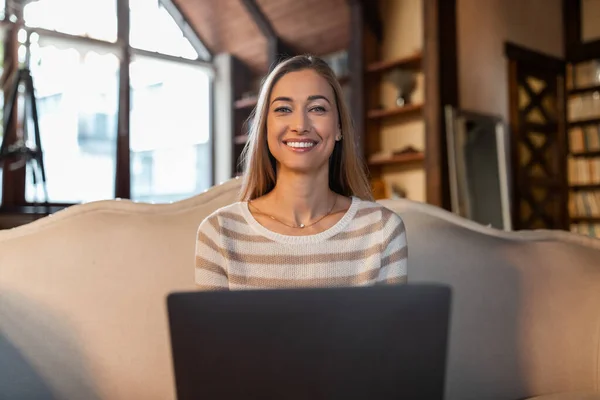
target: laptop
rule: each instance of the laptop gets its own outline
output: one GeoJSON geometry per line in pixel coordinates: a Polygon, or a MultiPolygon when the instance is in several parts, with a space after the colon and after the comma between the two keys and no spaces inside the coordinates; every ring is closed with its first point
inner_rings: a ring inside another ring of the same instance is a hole
{"type": "Polygon", "coordinates": [[[168,294],[167,305],[177,399],[378,399],[442,399],[444,391],[451,292],[447,286],[409,284],[379,286],[312,289],[288,289],[215,292],[181,292],[168,294]]]}

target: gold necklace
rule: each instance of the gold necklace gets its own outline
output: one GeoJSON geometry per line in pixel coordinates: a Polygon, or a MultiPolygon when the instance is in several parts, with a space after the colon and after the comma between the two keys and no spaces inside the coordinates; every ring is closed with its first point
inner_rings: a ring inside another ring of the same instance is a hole
{"type": "MultiPolygon", "coordinates": [[[[268,217],[275,221],[280,223],[291,228],[301,229],[315,225],[326,217],[331,214],[337,202],[337,195],[336,195],[332,206],[328,212],[324,215],[315,221],[307,225],[302,223],[298,225],[290,225],[269,214],[263,212],[259,210],[256,206],[252,205],[252,206],[257,213],[268,217]]],[[[251,204],[251,201],[248,202],[251,204]]]]}

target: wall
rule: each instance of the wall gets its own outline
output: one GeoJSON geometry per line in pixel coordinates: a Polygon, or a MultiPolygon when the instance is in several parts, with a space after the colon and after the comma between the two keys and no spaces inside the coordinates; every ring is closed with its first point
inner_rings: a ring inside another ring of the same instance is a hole
{"type": "Polygon", "coordinates": [[[600,40],[600,0],[581,0],[582,15],[581,16],[582,20],[581,33],[582,41],[587,42],[598,40],[600,40]]]}
{"type": "Polygon", "coordinates": [[[509,41],[557,57],[563,57],[563,41],[562,0],[457,0],[457,46],[458,56],[459,102],[461,108],[469,110],[500,115],[508,122],[508,68],[504,53],[504,42],[509,41]]]}

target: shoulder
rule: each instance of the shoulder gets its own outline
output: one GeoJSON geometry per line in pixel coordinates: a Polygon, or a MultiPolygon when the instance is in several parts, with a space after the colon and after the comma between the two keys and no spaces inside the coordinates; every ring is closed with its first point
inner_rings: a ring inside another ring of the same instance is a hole
{"type": "Polygon", "coordinates": [[[201,222],[199,226],[199,230],[202,230],[210,226],[217,229],[224,224],[224,221],[228,220],[241,221],[245,221],[243,214],[243,208],[245,204],[244,202],[236,202],[220,208],[214,211],[204,218],[201,222]]]}
{"type": "Polygon", "coordinates": [[[377,220],[381,222],[383,226],[389,225],[398,226],[398,225],[403,226],[404,224],[400,215],[386,207],[374,201],[362,200],[358,199],[358,207],[356,215],[356,218],[369,218],[373,220],[377,220]]]}

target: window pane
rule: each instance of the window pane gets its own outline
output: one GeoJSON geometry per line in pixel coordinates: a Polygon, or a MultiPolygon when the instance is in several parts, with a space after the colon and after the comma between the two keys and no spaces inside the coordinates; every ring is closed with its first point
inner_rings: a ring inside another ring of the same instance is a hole
{"type": "Polygon", "coordinates": [[[157,52],[190,59],[197,59],[198,55],[187,39],[183,35],[181,31],[167,10],[162,6],[158,0],[130,0],[130,43],[132,47],[144,50],[157,52]]]}
{"type": "MultiPolygon", "coordinates": [[[[73,49],[59,49],[53,46],[39,47],[31,44],[31,70],[36,92],[39,120],[50,202],[86,202],[114,197],[114,188],[118,93],[118,76],[119,60],[113,53],[99,54],[93,51],[80,51],[73,49]]],[[[26,200],[31,201],[43,200],[42,186],[34,187],[30,169],[27,173],[26,200]]]]}
{"type": "MultiPolygon", "coordinates": [[[[4,65],[4,46],[5,30],[0,28],[0,77],[4,71],[3,67],[4,65]]],[[[3,124],[4,126],[3,112],[0,112],[0,145],[4,138],[4,131],[3,124]]],[[[3,166],[0,162],[0,204],[2,204],[2,193],[3,171],[3,166]]],[[[0,90],[0,104],[4,105],[4,91],[0,90]]],[[[4,2],[2,2],[2,6],[4,7],[4,2]]]]}
{"type": "Polygon", "coordinates": [[[116,0],[87,1],[79,0],[37,0],[26,5],[23,12],[25,24],[30,27],[37,27],[74,35],[85,36],[106,41],[115,42],[117,38],[117,25],[116,0]]]}
{"type": "Polygon", "coordinates": [[[131,115],[131,153],[132,199],[137,201],[161,203],[175,201],[192,196],[209,188],[212,180],[210,130],[210,79],[205,70],[194,66],[173,63],[136,56],[130,67],[132,92],[131,115]]]}

